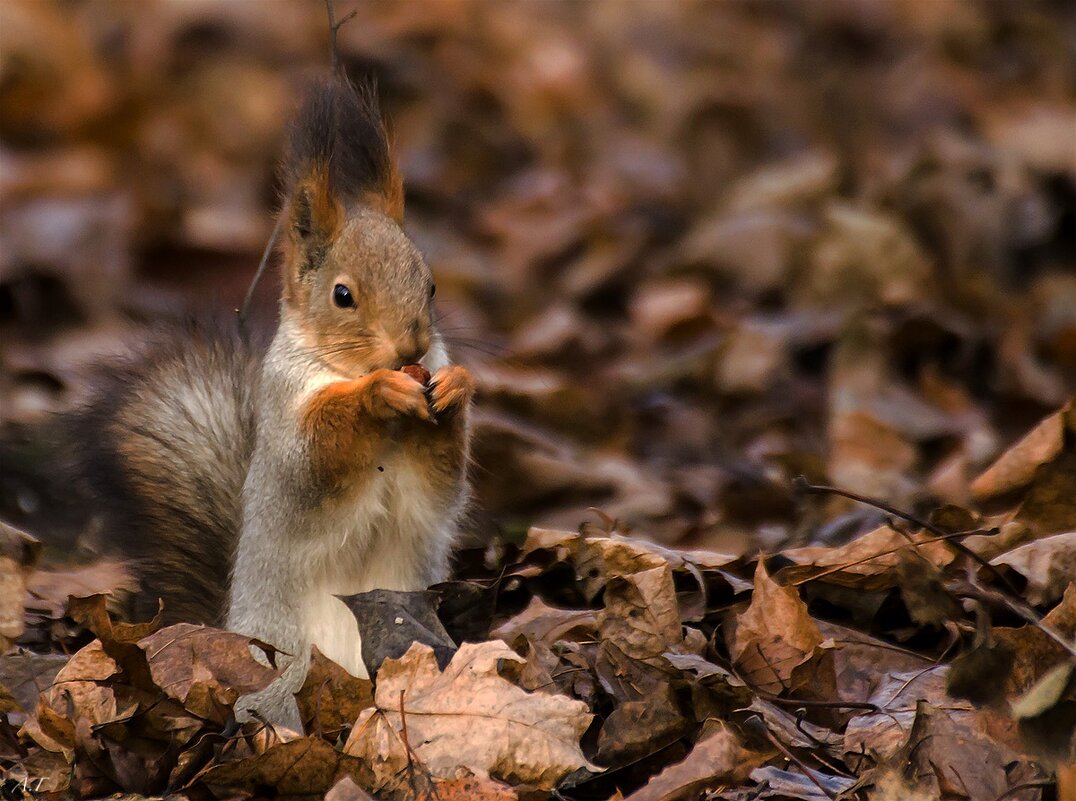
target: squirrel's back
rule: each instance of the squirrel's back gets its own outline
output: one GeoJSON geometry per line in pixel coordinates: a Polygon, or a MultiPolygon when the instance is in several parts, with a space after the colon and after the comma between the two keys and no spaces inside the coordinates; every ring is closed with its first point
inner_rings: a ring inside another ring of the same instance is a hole
{"type": "Polygon", "coordinates": [[[255,405],[261,358],[258,349],[248,345],[228,326],[190,323],[153,340],[121,369],[110,371],[83,412],[77,413],[71,439],[76,451],[73,461],[76,477],[101,522],[105,539],[129,559],[140,584],[134,612],[142,618],[156,613],[157,597],[164,599],[164,620],[221,624],[226,610],[228,580],[242,519],[242,490],[255,441],[255,405]]]}

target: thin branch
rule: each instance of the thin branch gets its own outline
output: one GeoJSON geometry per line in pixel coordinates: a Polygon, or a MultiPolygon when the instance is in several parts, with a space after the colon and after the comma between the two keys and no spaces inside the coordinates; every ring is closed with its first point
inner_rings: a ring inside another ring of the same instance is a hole
{"type": "Polygon", "coordinates": [[[240,335],[244,341],[248,341],[249,335],[247,324],[250,309],[256,289],[264,273],[275,246],[281,224],[281,220],[284,212],[282,208],[278,215],[271,233],[265,247],[257,270],[248,288],[241,308],[237,310],[240,335]]]}
{"type": "Polygon", "coordinates": [[[831,486],[810,484],[802,475],[793,480],[794,488],[798,491],[811,494],[832,494],[871,506],[926,530],[943,540],[949,547],[971,559],[996,577],[1009,594],[1004,594],[981,587],[969,581],[960,588],[963,594],[980,601],[988,602],[1012,612],[1037,628],[1066,651],[1071,656],[1076,658],[1076,646],[1043,622],[1033,608],[1026,604],[1012,585],[990,562],[962,543],[949,538],[950,534],[941,528],[879,500],[831,486]]]}
{"type": "MultiPolygon", "coordinates": [[[[256,289],[264,273],[274,248],[278,236],[281,223],[282,211],[277,217],[272,232],[263,252],[258,268],[249,286],[241,307],[237,310],[239,330],[244,341],[248,340],[249,334],[247,323],[250,309],[256,289]]],[[[342,74],[343,68],[339,54],[337,41],[339,29],[347,22],[357,16],[357,9],[350,12],[338,21],[335,16],[334,0],[325,0],[330,37],[330,60],[333,73],[342,74]]]]}
{"type": "Polygon", "coordinates": [[[768,728],[758,715],[752,715],[744,721],[745,728],[749,728],[757,734],[760,734],[788,760],[797,766],[811,782],[815,784],[829,799],[836,801],[837,795],[823,784],[810,768],[801,760],[792,753],[768,728]]]}
{"type": "Polygon", "coordinates": [[[912,514],[896,508],[883,501],[831,486],[809,484],[802,475],[793,480],[795,490],[811,494],[834,494],[870,506],[902,519],[927,531],[944,540],[949,547],[972,560],[990,573],[1013,593],[1017,592],[1004,575],[986,559],[962,543],[951,538],[951,532],[947,532],[939,527],[912,514]]]}
{"type": "Polygon", "coordinates": [[[342,71],[337,42],[338,33],[339,29],[347,22],[356,16],[358,10],[353,10],[337,21],[335,17],[334,0],[325,0],[329,26],[330,36],[330,53],[331,65],[334,72],[342,71]]]}

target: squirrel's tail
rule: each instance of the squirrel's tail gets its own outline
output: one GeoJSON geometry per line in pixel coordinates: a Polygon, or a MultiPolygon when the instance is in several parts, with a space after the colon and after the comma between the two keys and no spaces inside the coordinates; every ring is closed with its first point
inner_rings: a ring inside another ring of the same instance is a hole
{"type": "Polygon", "coordinates": [[[154,344],[120,370],[111,370],[86,408],[74,416],[74,424],[67,432],[75,452],[71,461],[80,491],[85,494],[103,526],[100,539],[128,559],[140,585],[134,612],[141,618],[155,614],[159,597],[164,601],[164,620],[220,624],[226,610],[228,581],[242,516],[241,495],[253,448],[255,432],[254,399],[259,379],[259,360],[255,351],[224,326],[218,329],[192,324],[154,344]]]}

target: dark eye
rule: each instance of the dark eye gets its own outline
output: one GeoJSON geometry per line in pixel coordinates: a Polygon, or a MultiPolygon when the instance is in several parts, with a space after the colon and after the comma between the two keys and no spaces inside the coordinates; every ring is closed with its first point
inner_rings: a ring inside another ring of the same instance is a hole
{"type": "Polygon", "coordinates": [[[335,284],[333,291],[333,300],[336,306],[343,308],[351,308],[355,306],[355,301],[349,288],[342,284],[335,284]]]}
{"type": "Polygon", "coordinates": [[[436,292],[436,284],[431,284],[429,294],[429,296],[431,299],[435,296],[436,292]]]}

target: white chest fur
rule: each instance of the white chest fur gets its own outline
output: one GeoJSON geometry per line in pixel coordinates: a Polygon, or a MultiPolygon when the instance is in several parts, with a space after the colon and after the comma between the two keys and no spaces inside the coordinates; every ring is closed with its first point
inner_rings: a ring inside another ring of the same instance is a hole
{"type": "Polygon", "coordinates": [[[321,652],[353,674],[362,677],[367,675],[361,657],[361,639],[356,617],[336,595],[348,595],[375,589],[418,590],[441,577],[431,572],[431,565],[442,563],[451,539],[452,511],[443,507],[402,459],[388,458],[355,500],[323,521],[324,527],[312,545],[320,553],[310,554],[314,567],[302,601],[302,617],[309,643],[316,644],[321,652]]]}

